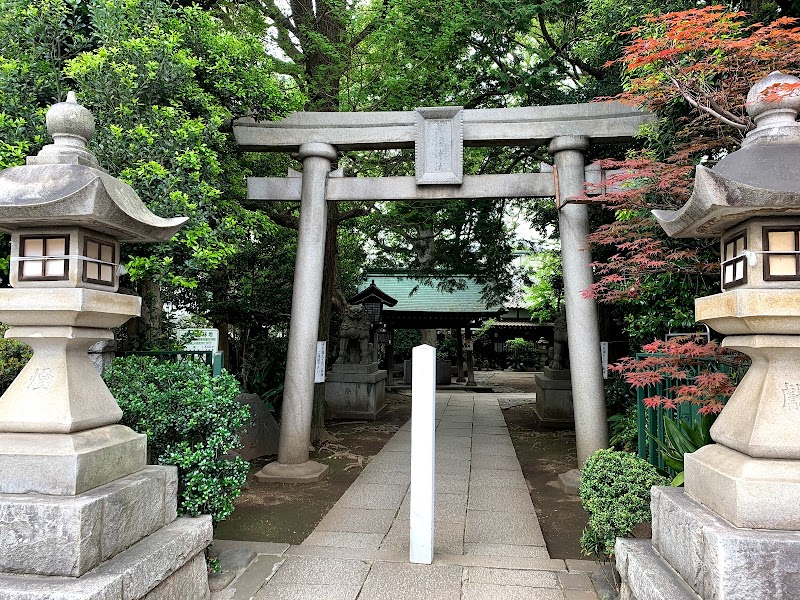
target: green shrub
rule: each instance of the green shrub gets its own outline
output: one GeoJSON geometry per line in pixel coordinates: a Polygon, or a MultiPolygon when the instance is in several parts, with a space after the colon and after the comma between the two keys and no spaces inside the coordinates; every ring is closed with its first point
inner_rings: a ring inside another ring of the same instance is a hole
{"type": "Polygon", "coordinates": [[[611,450],[599,450],[588,458],[583,467],[579,492],[583,505],[589,516],[588,524],[580,540],[582,551],[587,554],[594,554],[600,559],[613,556],[616,537],[626,537],[636,525],[650,520],[650,489],[654,486],[669,485],[668,480],[660,475],[652,465],[630,453],[611,450]]]}
{"type": "Polygon", "coordinates": [[[204,513],[211,514],[215,524],[224,519],[233,511],[233,503],[246,479],[249,464],[240,458],[226,459],[222,456],[239,446],[238,430],[249,420],[249,409],[235,401],[240,386],[235,378],[225,371],[218,377],[212,377],[208,366],[196,360],[165,361],[152,357],[133,356],[115,359],[103,377],[123,411],[122,424],[148,436],[148,452],[151,463],[177,466],[179,470],[179,512],[194,516],[204,513]]]}
{"type": "Polygon", "coordinates": [[[28,361],[32,355],[32,351],[28,345],[22,343],[12,339],[7,339],[3,337],[8,326],[0,324],[0,394],[4,393],[28,361]]]}
{"type": "Polygon", "coordinates": [[[635,452],[638,444],[638,431],[637,408],[635,405],[630,407],[623,413],[611,415],[609,418],[610,437],[609,442],[613,448],[629,452],[635,452]]]}

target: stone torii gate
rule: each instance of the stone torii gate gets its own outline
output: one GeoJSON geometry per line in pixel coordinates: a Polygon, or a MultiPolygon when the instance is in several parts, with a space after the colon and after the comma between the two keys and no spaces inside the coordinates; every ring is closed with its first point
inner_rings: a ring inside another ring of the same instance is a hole
{"type": "Polygon", "coordinates": [[[351,113],[295,113],[280,121],[264,122],[242,119],[233,124],[236,141],[246,151],[294,152],[303,165],[303,174],[282,178],[249,178],[248,199],[260,201],[300,201],[300,216],[278,461],[268,465],[259,473],[261,481],[306,482],[320,479],[328,467],[309,460],[316,347],[323,275],[327,201],[375,201],[441,199],[475,199],[525,197],[556,197],[559,208],[559,224],[572,378],[573,399],[579,466],[593,452],[608,445],[597,310],[596,303],[580,294],[593,283],[592,261],[586,238],[589,232],[588,207],[566,200],[583,194],[588,175],[583,156],[591,143],[629,142],[652,116],[617,101],[556,106],[471,110],[454,107],[421,108],[414,111],[351,113]],[[547,145],[554,158],[553,172],[463,176],[463,147],[468,146],[540,146],[547,145]],[[330,171],[340,151],[415,148],[416,170],[415,177],[347,178],[330,171]]]}

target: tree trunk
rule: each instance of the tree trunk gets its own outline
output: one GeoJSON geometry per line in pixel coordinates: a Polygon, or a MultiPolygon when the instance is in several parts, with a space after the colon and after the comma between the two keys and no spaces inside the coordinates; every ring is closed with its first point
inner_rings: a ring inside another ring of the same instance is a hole
{"type": "Polygon", "coordinates": [[[142,309],[138,331],[140,338],[136,344],[139,349],[152,349],[158,345],[162,337],[162,318],[163,306],[160,282],[150,279],[139,281],[139,290],[142,300],[142,309]]]}

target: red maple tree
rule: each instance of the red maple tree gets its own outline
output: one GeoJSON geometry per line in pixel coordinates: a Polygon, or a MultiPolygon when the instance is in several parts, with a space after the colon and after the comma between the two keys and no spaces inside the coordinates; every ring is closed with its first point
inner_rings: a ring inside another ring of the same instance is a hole
{"type": "MultiPolygon", "coordinates": [[[[597,228],[588,238],[593,244],[605,247],[608,258],[594,263],[596,281],[583,295],[608,303],[629,301],[653,289],[658,278],[677,274],[700,276],[718,272],[719,260],[715,242],[667,238],[650,213],[652,209],[677,209],[690,198],[696,164],[711,166],[722,156],[737,149],[744,135],[753,125],[746,111],[746,97],[751,85],[774,70],[794,73],[800,64],[800,27],[796,18],[783,17],[767,24],[747,22],[747,14],[718,5],[659,15],[647,15],[642,25],[626,32],[632,38],[619,60],[625,75],[625,91],[615,98],[657,113],[661,121],[660,130],[645,132],[645,150],[631,153],[625,161],[601,161],[602,168],[622,170],[605,182],[605,187],[621,186],[623,191],[602,194],[594,199],[615,211],[615,221],[597,228]]],[[[729,377],[713,368],[715,361],[729,361],[730,354],[713,343],[704,345],[692,340],[674,340],[646,345],[643,350],[654,355],[644,359],[625,358],[613,367],[632,385],[641,387],[657,382],[673,382],[669,396],[651,396],[646,403],[674,407],[678,402],[689,401],[702,404],[704,413],[721,410],[721,401],[735,389],[729,377]],[[687,367],[694,366],[696,374],[689,384],[687,367]]],[[[794,91],[794,85],[767,89],[766,100],[794,91]]]]}

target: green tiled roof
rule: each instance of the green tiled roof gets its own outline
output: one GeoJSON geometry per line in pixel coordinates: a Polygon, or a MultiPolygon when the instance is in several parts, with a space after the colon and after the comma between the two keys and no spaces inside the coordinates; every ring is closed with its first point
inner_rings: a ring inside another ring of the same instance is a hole
{"type": "Polygon", "coordinates": [[[440,291],[437,286],[441,279],[431,280],[432,286],[425,285],[415,278],[402,274],[367,274],[366,279],[359,287],[359,291],[365,290],[373,280],[380,290],[397,300],[397,304],[393,307],[384,306],[384,312],[417,312],[494,314],[505,309],[499,305],[487,306],[481,297],[482,287],[469,277],[458,277],[466,283],[465,289],[457,289],[452,292],[440,291]]]}

